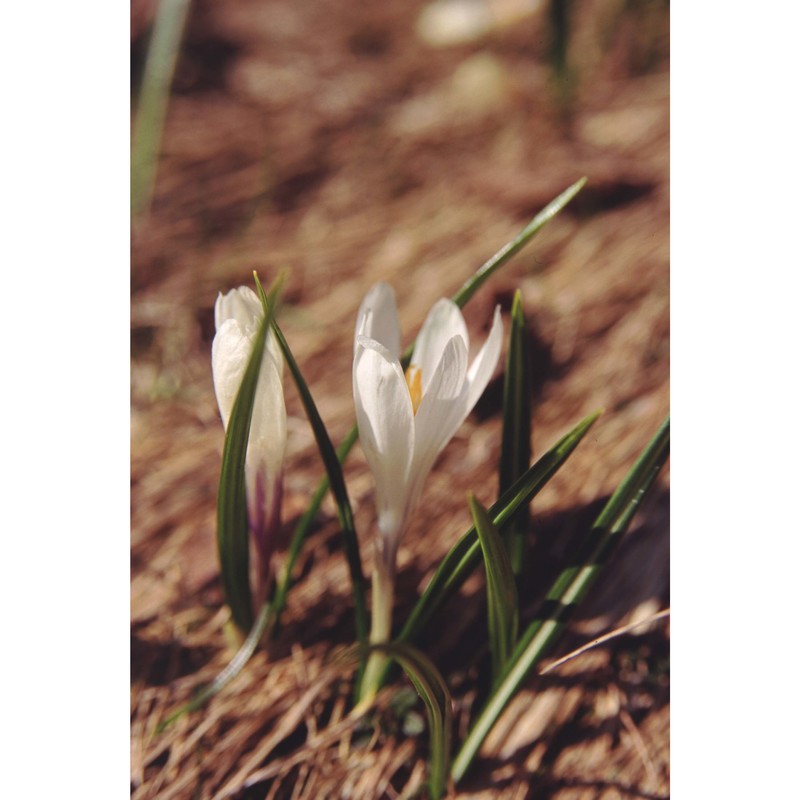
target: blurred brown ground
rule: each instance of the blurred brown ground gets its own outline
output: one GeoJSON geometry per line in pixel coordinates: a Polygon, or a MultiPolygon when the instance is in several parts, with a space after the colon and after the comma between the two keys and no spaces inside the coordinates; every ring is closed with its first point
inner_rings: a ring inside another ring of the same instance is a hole
{"type": "MultiPolygon", "coordinates": [[[[394,283],[407,342],[436,298],[450,294],[545,204],[584,173],[590,182],[580,196],[478,294],[465,313],[475,342],[483,340],[495,302],[508,309],[514,289],[520,287],[536,348],[534,454],[540,454],[584,415],[601,406],[607,411],[569,462],[536,501],[530,584],[522,599],[529,614],[567,553],[669,410],[669,8],[665,2],[574,1],[566,94],[560,94],[547,59],[550,37],[546,3],[466,44],[437,48],[422,43],[415,29],[423,2],[230,0],[192,3],[171,97],[151,214],[133,225],[132,306],[132,555],[131,791],[134,798],[395,797],[425,782],[426,733],[407,728],[416,719],[384,700],[383,728],[349,731],[334,727],[345,713],[346,684],[321,678],[328,653],[354,637],[349,582],[332,505],[327,503],[301,558],[283,629],[269,651],[257,654],[241,676],[207,706],[157,735],[155,725],[229,661],[215,551],[215,499],[222,439],[209,368],[215,294],[249,281],[253,268],[266,280],[289,268],[281,324],[336,443],[353,423],[350,377],[354,315],[363,293],[378,279],[394,283]]],[[[467,798],[661,798],[669,795],[669,629],[664,623],[591,652],[545,677],[531,678],[502,718],[455,796],[467,798]]],[[[471,488],[485,504],[496,497],[501,374],[440,459],[401,547],[397,622],[403,619],[442,556],[469,524],[464,494],[471,488]]],[[[610,629],[669,606],[668,473],[651,498],[557,650],[563,653],[610,629]]],[[[469,720],[485,622],[482,576],[475,575],[423,644],[453,687],[458,738],[469,720]]],[[[300,403],[287,377],[290,434],[283,533],[276,562],[323,472],[300,403]]],[[[345,468],[367,570],[371,563],[372,485],[358,447],[345,468]]],[[[153,3],[132,1],[133,75],[139,75],[153,3]]],[[[517,7],[508,2],[494,6],[500,17],[517,7]]]]}

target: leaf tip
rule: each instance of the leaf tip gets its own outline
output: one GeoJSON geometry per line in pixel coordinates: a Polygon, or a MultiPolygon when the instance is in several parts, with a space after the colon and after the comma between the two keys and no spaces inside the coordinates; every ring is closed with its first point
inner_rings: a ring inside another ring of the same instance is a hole
{"type": "Polygon", "coordinates": [[[516,321],[524,321],[524,318],[522,306],[522,295],[520,289],[516,289],[513,298],[511,312],[511,317],[516,321]]]}

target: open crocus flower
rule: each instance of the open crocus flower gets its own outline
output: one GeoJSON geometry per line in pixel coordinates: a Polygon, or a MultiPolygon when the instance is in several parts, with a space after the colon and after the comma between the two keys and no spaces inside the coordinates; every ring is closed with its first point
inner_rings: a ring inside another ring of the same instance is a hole
{"type": "Polygon", "coordinates": [[[501,353],[503,328],[499,307],[495,309],[493,324],[489,336],[471,365],[467,367],[469,339],[464,319],[458,306],[448,299],[440,299],[428,314],[417,339],[410,365],[404,375],[400,362],[400,332],[394,292],[388,284],[380,283],[370,290],[360,307],[356,328],[353,379],[356,413],[361,443],[374,478],[384,561],[393,566],[398,543],[409,514],[415,505],[435,460],[471,411],[491,378],[501,353]]]}
{"type": "MultiPolygon", "coordinates": [[[[492,375],[501,353],[503,327],[498,306],[495,310],[491,332],[472,364],[468,367],[469,338],[463,317],[456,303],[446,299],[439,300],[430,311],[420,331],[408,369],[404,374],[400,361],[400,331],[394,291],[389,285],[380,282],[370,290],[359,308],[354,347],[353,388],[360,441],[375,482],[379,530],[373,582],[371,642],[378,643],[390,640],[396,556],[400,538],[435,460],[473,408],[492,375]]],[[[362,684],[362,700],[366,700],[378,689],[385,656],[375,652],[369,659],[362,684]]]]}
{"type": "MultiPolygon", "coordinates": [[[[275,335],[269,331],[259,374],[246,454],[245,475],[249,525],[258,558],[257,573],[257,601],[262,601],[266,592],[275,532],[280,523],[283,464],[286,446],[286,414],[283,389],[283,359],[275,335]]],[[[255,292],[245,286],[218,296],[215,307],[216,334],[212,346],[212,369],[215,392],[223,423],[226,429],[252,350],[254,340],[263,319],[263,307],[255,292]]]]}

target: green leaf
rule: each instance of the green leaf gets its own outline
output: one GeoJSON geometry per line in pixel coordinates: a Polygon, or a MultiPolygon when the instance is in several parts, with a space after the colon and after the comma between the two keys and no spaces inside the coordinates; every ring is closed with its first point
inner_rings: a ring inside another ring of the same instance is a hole
{"type": "Polygon", "coordinates": [[[453,764],[452,775],[456,782],[462,778],[500,714],[534,667],[545,654],[563,628],[571,613],[584,597],[602,568],[609,554],[629,525],[641,502],[653,485],[669,454],[669,421],[668,417],[597,518],[587,539],[571,565],[561,572],[547,595],[541,611],[522,636],[497,685],[466,738],[453,764]]]}
{"type": "Polygon", "coordinates": [[[253,625],[253,613],[249,571],[249,528],[246,497],[245,464],[248,440],[259,374],[268,330],[273,318],[275,300],[280,287],[279,281],[265,299],[265,316],[254,339],[252,351],[231,414],[226,433],[219,483],[217,538],[223,588],[236,626],[243,632],[247,632],[253,625]]]}
{"type": "MultiPolygon", "coordinates": [[[[529,370],[526,324],[522,308],[521,293],[516,291],[512,307],[508,351],[506,363],[503,406],[503,429],[500,462],[499,493],[506,491],[527,469],[531,460],[531,384],[529,370]]],[[[522,575],[529,531],[530,516],[527,505],[517,513],[508,525],[505,539],[513,571],[518,578],[522,575]]]]}
{"type": "MultiPolygon", "coordinates": [[[[293,533],[287,556],[286,564],[276,582],[276,589],[272,604],[272,612],[274,620],[272,630],[278,630],[282,613],[285,608],[287,597],[292,585],[292,573],[306,537],[313,523],[322,501],[330,486],[329,480],[325,478],[317,488],[309,506],[300,519],[293,533]]],[[[337,457],[341,465],[357,440],[358,436],[357,428],[353,427],[337,450],[337,457]]]]}
{"type": "Polygon", "coordinates": [[[156,173],[161,140],[169,99],[169,92],[189,6],[189,0],[160,0],[157,6],[136,112],[135,123],[132,139],[131,168],[131,210],[134,217],[149,210],[156,173]]]}
{"type": "Polygon", "coordinates": [[[446,682],[429,658],[416,648],[406,643],[393,642],[386,644],[374,644],[364,648],[369,652],[382,652],[399,663],[422,699],[428,715],[430,735],[430,754],[429,783],[430,795],[433,800],[438,800],[445,792],[448,776],[451,747],[452,715],[452,700],[446,682]]]}
{"type": "Polygon", "coordinates": [[[488,628],[494,679],[498,678],[515,645],[518,629],[518,603],[515,578],[505,547],[497,529],[490,519],[485,508],[470,491],[468,501],[483,555],[487,585],[488,628]]]}
{"type": "MultiPolygon", "coordinates": [[[[305,380],[283,334],[276,321],[272,319],[272,328],[295,383],[308,417],[328,478],[328,482],[336,503],[338,516],[342,530],[346,557],[349,567],[354,598],[357,637],[359,641],[366,641],[368,634],[368,618],[365,597],[365,585],[353,515],[339,459],[305,380]]],[[[254,275],[263,305],[268,301],[257,275],[254,275]]]]}
{"type": "Polygon", "coordinates": [[[339,520],[342,529],[345,553],[350,572],[355,608],[357,637],[359,641],[366,641],[368,634],[368,617],[365,596],[365,584],[360,557],[359,546],[352,512],[340,462],[305,381],[282,333],[277,324],[273,320],[273,328],[307,413],[327,474],[330,487],[336,503],[339,520]]]}
{"type": "MultiPolygon", "coordinates": [[[[429,584],[412,611],[397,639],[401,641],[408,641],[413,639],[443,602],[457,590],[472,572],[480,559],[480,546],[476,531],[473,526],[459,540],[441,562],[429,584]]],[[[602,412],[598,411],[588,416],[546,453],[515,482],[488,511],[491,521],[501,529],[523,505],[527,504],[547,483],[572,453],[602,412]]]]}
{"type": "Polygon", "coordinates": [[[587,178],[583,177],[569,187],[539,212],[517,236],[503,247],[493,256],[483,264],[452,298],[459,307],[463,307],[488,278],[516,254],[554,217],[574,198],[587,182],[587,178]]]}
{"type": "Polygon", "coordinates": [[[185,714],[198,709],[230,683],[242,670],[254,653],[271,619],[269,603],[264,603],[261,608],[252,628],[246,639],[234,657],[214,679],[211,683],[201,689],[190,701],[163,720],[156,728],[156,733],[161,733],[176,720],[185,714]]]}

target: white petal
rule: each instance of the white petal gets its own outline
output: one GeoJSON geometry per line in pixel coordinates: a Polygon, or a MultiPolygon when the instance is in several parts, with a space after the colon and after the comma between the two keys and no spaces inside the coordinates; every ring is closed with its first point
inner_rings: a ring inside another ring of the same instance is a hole
{"type": "Polygon", "coordinates": [[[436,368],[449,341],[456,336],[463,340],[467,352],[469,348],[469,338],[463,316],[457,305],[448,299],[440,299],[431,309],[418,335],[412,357],[411,364],[421,369],[423,398],[428,389],[436,368]]]}
{"type": "Polygon", "coordinates": [[[503,333],[503,325],[499,306],[496,305],[492,327],[486,341],[471,365],[467,375],[467,380],[469,387],[467,406],[467,414],[472,410],[486,387],[493,374],[501,354],[503,333]]]}
{"type": "Polygon", "coordinates": [[[248,468],[251,463],[262,462],[269,476],[278,476],[281,472],[285,454],[287,437],[286,416],[282,378],[282,362],[277,364],[272,352],[279,347],[273,335],[270,331],[260,369],[248,443],[247,462],[248,468]]]}
{"type": "Polygon", "coordinates": [[[361,336],[357,340],[353,371],[353,386],[356,414],[361,444],[375,481],[379,525],[384,535],[395,540],[399,537],[405,520],[408,476],[414,445],[414,417],[407,385],[399,362],[380,342],[361,336]]]}
{"type": "Polygon", "coordinates": [[[263,316],[262,304],[253,290],[248,287],[239,287],[230,291],[225,295],[219,294],[215,306],[215,324],[218,332],[225,320],[234,319],[238,322],[244,334],[254,335],[263,316]]]}
{"type": "Polygon", "coordinates": [[[465,381],[467,358],[466,345],[458,335],[450,340],[445,348],[438,366],[434,373],[427,394],[423,395],[415,420],[415,452],[411,469],[412,483],[410,491],[409,506],[413,506],[417,501],[435,459],[448,443],[467,415],[467,395],[468,387],[465,381]]]}
{"type": "Polygon", "coordinates": [[[223,423],[226,428],[252,349],[252,339],[244,334],[237,319],[230,318],[222,322],[218,329],[212,344],[212,370],[215,392],[223,423]]]}
{"type": "Polygon", "coordinates": [[[362,302],[358,313],[355,336],[363,335],[375,340],[385,347],[395,359],[399,360],[401,335],[394,289],[388,283],[377,283],[367,294],[362,302]]]}
{"type": "Polygon", "coordinates": [[[247,363],[252,345],[252,338],[257,330],[263,315],[261,304],[254,292],[247,287],[240,287],[229,291],[226,295],[219,294],[215,304],[215,319],[216,333],[212,346],[212,370],[216,395],[223,423],[226,427],[247,363]]]}
{"type": "MultiPolygon", "coordinates": [[[[223,423],[226,428],[251,354],[254,340],[263,318],[263,309],[260,301],[253,291],[246,287],[241,287],[218,297],[215,307],[217,330],[212,346],[212,369],[215,391],[223,423]]],[[[267,339],[259,375],[248,443],[247,461],[248,483],[254,483],[256,470],[264,468],[275,478],[280,474],[286,446],[286,416],[283,391],[283,359],[275,336],[270,332],[267,339]]]]}

